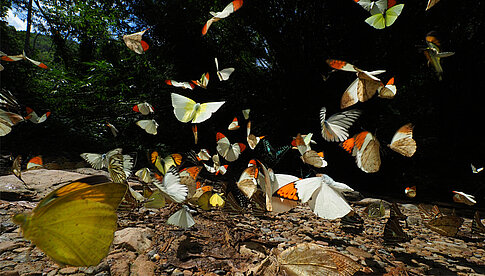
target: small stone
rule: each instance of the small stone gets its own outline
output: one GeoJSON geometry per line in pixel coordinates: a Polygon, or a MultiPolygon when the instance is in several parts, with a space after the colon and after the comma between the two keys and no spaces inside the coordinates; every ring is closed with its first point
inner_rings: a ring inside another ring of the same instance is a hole
{"type": "Polygon", "coordinates": [[[73,274],[77,272],[78,270],[78,268],[76,267],[63,267],[65,268],[61,268],[59,271],[60,274],[73,274]]]}

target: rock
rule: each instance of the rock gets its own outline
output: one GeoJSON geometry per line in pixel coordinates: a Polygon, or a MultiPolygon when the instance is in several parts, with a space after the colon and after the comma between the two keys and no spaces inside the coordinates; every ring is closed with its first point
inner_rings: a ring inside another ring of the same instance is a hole
{"type": "Polygon", "coordinates": [[[130,227],[115,232],[115,236],[113,242],[114,245],[117,245],[129,249],[127,250],[135,251],[139,253],[143,253],[150,248],[152,243],[150,239],[153,235],[153,230],[146,228],[138,228],[130,227]]]}
{"type": "Polygon", "coordinates": [[[110,275],[113,276],[129,276],[130,274],[130,268],[131,262],[132,264],[136,257],[135,253],[131,252],[120,252],[118,253],[112,254],[107,256],[107,263],[110,264],[110,275]]]}
{"type": "Polygon", "coordinates": [[[368,258],[372,258],[372,254],[370,254],[367,252],[363,251],[363,250],[352,246],[348,246],[346,249],[349,253],[355,256],[364,258],[364,259],[368,258]]]}
{"type": "Polygon", "coordinates": [[[17,248],[21,246],[22,245],[14,241],[5,241],[0,243],[0,254],[1,254],[6,251],[10,251],[17,248]]]}
{"type": "Polygon", "coordinates": [[[146,255],[139,255],[131,266],[130,271],[130,275],[134,275],[147,276],[155,275],[155,271],[156,267],[155,263],[151,262],[146,255]]]}
{"type": "Polygon", "coordinates": [[[69,274],[73,274],[77,272],[78,271],[78,267],[64,267],[59,270],[59,273],[63,275],[69,274]]]}

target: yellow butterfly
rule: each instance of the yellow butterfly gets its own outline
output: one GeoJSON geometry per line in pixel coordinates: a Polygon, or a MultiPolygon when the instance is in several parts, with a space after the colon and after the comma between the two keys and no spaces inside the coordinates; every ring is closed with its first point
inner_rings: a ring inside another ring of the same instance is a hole
{"type": "Polygon", "coordinates": [[[14,214],[12,220],[21,227],[25,239],[29,239],[40,249],[60,265],[81,266],[91,266],[96,265],[108,254],[117,226],[117,218],[116,211],[127,190],[127,186],[123,184],[113,183],[103,176],[92,176],[75,181],[61,187],[47,195],[30,214],[14,214]]]}

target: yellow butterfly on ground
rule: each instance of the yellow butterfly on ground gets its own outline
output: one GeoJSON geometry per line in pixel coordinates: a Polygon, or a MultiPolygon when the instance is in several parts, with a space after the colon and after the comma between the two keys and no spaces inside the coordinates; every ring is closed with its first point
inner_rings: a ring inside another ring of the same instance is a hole
{"type": "Polygon", "coordinates": [[[116,211],[127,190],[127,185],[109,182],[105,176],[91,176],[73,182],[57,189],[46,196],[31,213],[13,215],[13,221],[21,227],[24,238],[30,240],[57,263],[61,265],[80,266],[95,266],[108,254],[117,226],[117,218],[116,211]]]}

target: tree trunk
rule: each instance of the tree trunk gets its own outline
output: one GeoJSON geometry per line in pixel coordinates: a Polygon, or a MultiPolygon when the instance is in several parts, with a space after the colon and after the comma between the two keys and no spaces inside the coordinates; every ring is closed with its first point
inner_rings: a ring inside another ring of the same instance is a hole
{"type": "Polygon", "coordinates": [[[28,56],[29,54],[30,56],[30,33],[32,17],[32,0],[29,0],[28,9],[27,22],[25,38],[24,46],[24,50],[28,56]]]}

